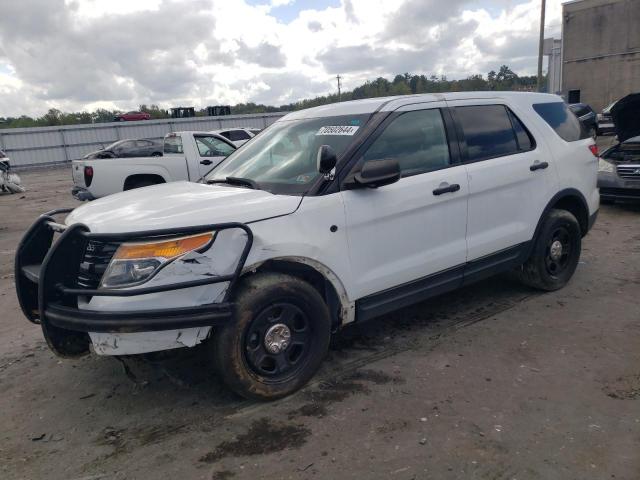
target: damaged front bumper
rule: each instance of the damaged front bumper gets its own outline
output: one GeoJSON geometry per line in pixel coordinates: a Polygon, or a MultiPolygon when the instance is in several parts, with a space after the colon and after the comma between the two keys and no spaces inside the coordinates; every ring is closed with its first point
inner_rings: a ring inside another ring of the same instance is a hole
{"type": "Polygon", "coordinates": [[[137,332],[153,332],[203,327],[222,326],[233,319],[233,305],[229,300],[232,290],[240,275],[252,245],[253,237],[250,227],[240,223],[213,224],[193,227],[118,234],[93,234],[85,224],[66,226],[56,222],[54,216],[72,211],[68,209],[49,212],[40,217],[25,234],[18,247],[15,259],[15,279],[17,296],[22,310],[28,320],[41,325],[45,339],[52,350],[62,356],[77,356],[88,352],[91,341],[88,334],[105,333],[129,334],[137,332]],[[246,242],[232,274],[206,276],[202,278],[175,283],[129,288],[90,288],[78,281],[81,264],[89,241],[116,243],[135,240],[147,240],[231,229],[238,229],[244,231],[246,242]],[[79,299],[85,300],[94,297],[130,297],[200,287],[224,282],[228,285],[221,302],[188,307],[145,310],[117,311],[91,310],[79,307],[79,299]]]}

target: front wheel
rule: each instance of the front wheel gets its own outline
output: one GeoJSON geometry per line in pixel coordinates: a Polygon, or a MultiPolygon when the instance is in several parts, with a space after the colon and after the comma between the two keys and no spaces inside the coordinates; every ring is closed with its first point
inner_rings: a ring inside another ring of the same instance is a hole
{"type": "Polygon", "coordinates": [[[517,271],[517,275],[522,282],[532,287],[547,291],[557,290],[565,286],[573,275],[577,267],[581,252],[581,230],[578,222],[574,215],[567,211],[558,209],[552,209],[544,220],[539,233],[537,237],[530,257],[517,271]]]}
{"type": "Polygon", "coordinates": [[[323,299],[316,289],[299,278],[280,273],[260,273],[246,278],[242,283],[235,298],[235,315],[233,321],[216,333],[211,346],[216,367],[226,385],[242,397],[258,400],[273,400],[291,394],[306,384],[318,369],[328,350],[331,327],[330,315],[323,299]]]}

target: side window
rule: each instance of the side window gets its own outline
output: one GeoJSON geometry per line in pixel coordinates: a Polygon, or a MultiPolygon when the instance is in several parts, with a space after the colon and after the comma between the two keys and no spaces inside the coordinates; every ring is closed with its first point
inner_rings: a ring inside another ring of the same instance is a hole
{"type": "Polygon", "coordinates": [[[513,154],[519,152],[514,130],[505,105],[480,105],[473,106],[456,107],[456,114],[460,125],[463,131],[467,146],[468,161],[478,161],[513,154]]]}
{"type": "Polygon", "coordinates": [[[182,154],[184,153],[182,141],[181,137],[173,135],[175,136],[169,136],[165,137],[164,142],[164,154],[182,154]]]}
{"type": "Polygon", "coordinates": [[[508,108],[509,115],[511,119],[514,131],[515,131],[518,147],[520,151],[529,151],[535,149],[535,142],[532,136],[517,116],[508,108]]]}
{"type": "Polygon", "coordinates": [[[231,132],[227,131],[223,131],[225,132],[219,132],[220,135],[228,139],[231,139],[231,132]]]}
{"type": "Polygon", "coordinates": [[[251,136],[246,132],[242,130],[235,130],[230,132],[230,140],[235,141],[247,140],[251,138],[251,136]]]}
{"type": "Polygon", "coordinates": [[[403,177],[424,173],[445,167],[450,164],[450,157],[445,128],[440,109],[431,109],[403,113],[389,124],[382,133],[367,150],[363,157],[365,161],[394,158],[398,160],[403,177]]]}
{"type": "Polygon", "coordinates": [[[137,140],[136,143],[137,147],[148,147],[152,146],[152,142],[145,140],[137,140]]]}
{"type": "Polygon", "coordinates": [[[195,139],[198,150],[201,157],[210,157],[227,156],[233,152],[234,148],[216,137],[210,136],[196,136],[195,139]]]}
{"type": "Polygon", "coordinates": [[[553,102],[551,103],[542,103],[533,105],[534,110],[544,119],[546,123],[553,128],[557,135],[568,142],[577,141],[581,139],[588,138],[588,133],[585,132],[576,116],[572,113],[564,102],[553,102]]]}

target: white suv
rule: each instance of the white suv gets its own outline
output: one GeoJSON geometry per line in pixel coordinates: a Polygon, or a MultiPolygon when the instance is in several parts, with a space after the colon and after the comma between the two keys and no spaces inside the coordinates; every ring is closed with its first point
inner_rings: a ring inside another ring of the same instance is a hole
{"type": "Polygon", "coordinates": [[[220,375],[233,390],[249,398],[274,399],[296,391],[312,377],[327,352],[331,333],[349,322],[361,322],[503,271],[514,269],[527,284],[547,291],[559,289],[569,281],[579,261],[582,237],[590,230],[598,211],[597,160],[592,138],[582,138],[579,122],[558,96],[526,93],[477,92],[370,99],[329,105],[292,113],[276,122],[246,146],[233,153],[200,184],[179,182],[124,192],[76,208],[61,225],[53,216],[70,211],[54,211],[42,216],[26,234],[16,254],[16,283],[19,300],[26,317],[40,324],[50,347],[61,356],[88,354],[90,344],[98,355],[127,355],[190,346],[206,341],[220,375]]]}

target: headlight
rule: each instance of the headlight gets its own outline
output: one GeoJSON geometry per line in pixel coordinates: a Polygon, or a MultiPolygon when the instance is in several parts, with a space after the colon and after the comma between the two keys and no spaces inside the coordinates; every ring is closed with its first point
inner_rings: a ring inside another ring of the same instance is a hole
{"type": "Polygon", "coordinates": [[[102,278],[101,286],[105,288],[131,286],[147,280],[166,264],[192,251],[199,250],[209,245],[215,236],[214,232],[160,241],[148,242],[123,243],[117,250],[102,278]]]}
{"type": "Polygon", "coordinates": [[[611,163],[605,160],[601,159],[599,159],[598,166],[598,171],[601,172],[613,173],[614,171],[614,165],[611,163]]]}

